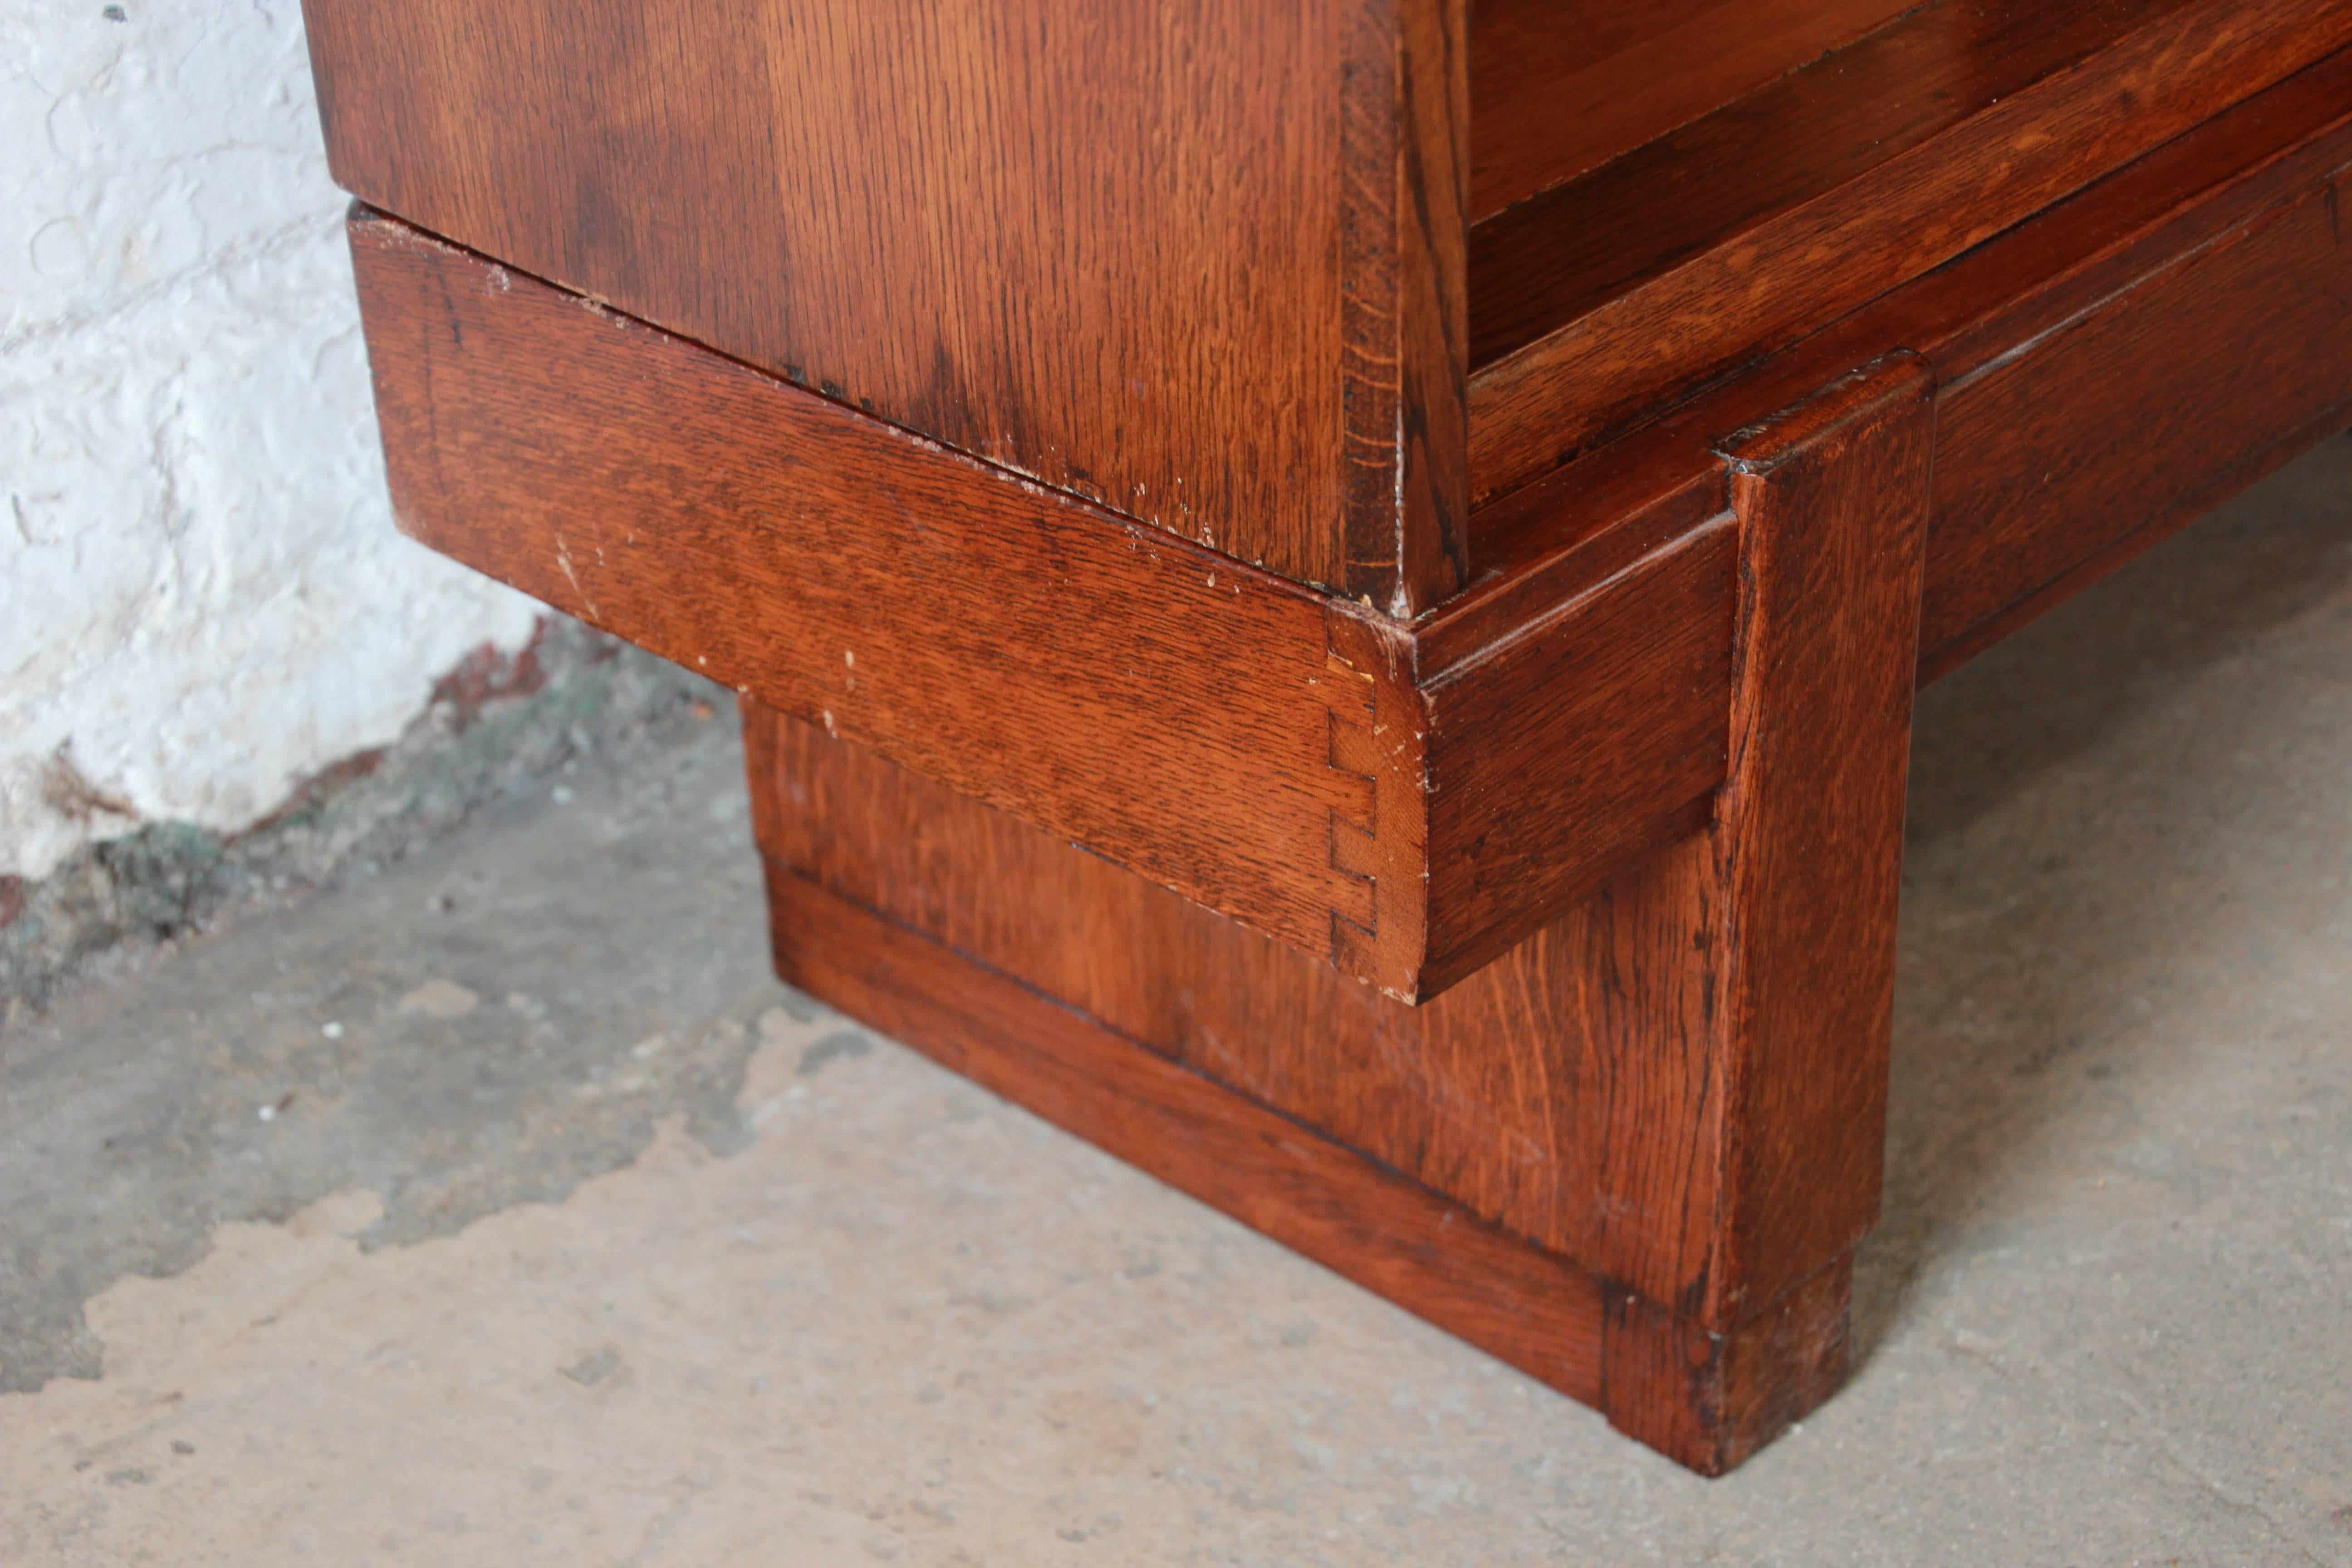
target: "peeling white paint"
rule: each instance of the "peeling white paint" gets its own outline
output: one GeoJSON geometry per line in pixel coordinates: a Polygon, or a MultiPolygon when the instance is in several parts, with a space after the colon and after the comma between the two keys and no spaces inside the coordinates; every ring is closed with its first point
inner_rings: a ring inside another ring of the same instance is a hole
{"type": "Polygon", "coordinates": [[[52,805],[43,783],[63,746],[84,779],[140,814],[233,831],[268,813],[302,776],[398,733],[425,702],[432,680],[481,640],[520,643],[537,606],[398,537],[388,514],[337,192],[327,177],[295,4],[122,0],[118,22],[99,3],[0,2],[0,870],[38,876],[89,838],[125,830],[125,818],[52,805]]]}

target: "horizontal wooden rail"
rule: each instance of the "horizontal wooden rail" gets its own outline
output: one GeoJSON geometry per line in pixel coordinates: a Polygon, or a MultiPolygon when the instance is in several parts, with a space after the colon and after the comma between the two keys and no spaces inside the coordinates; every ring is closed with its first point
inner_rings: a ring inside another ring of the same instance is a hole
{"type": "Polygon", "coordinates": [[[361,213],[351,226],[396,514],[413,536],[562,608],[1119,862],[1405,998],[1424,996],[1495,942],[1491,910],[1584,888],[1690,816],[1722,773],[1732,560],[1721,531],[1664,539],[1593,594],[1549,608],[1545,638],[1467,661],[1423,693],[1410,628],[965,457],[385,218],[361,213]],[[1612,737],[1612,716],[1628,706],[1661,716],[1637,737],[1612,737]],[[1534,839],[1496,823],[1524,815],[1534,839]]]}

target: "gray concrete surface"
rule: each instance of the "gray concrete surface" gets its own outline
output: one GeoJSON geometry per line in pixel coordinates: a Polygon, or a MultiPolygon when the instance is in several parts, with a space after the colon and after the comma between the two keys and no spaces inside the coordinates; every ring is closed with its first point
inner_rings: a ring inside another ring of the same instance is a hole
{"type": "MultiPolygon", "coordinates": [[[[80,848],[31,883],[0,867],[0,1026],[84,976],[100,979],[226,917],[268,905],[299,902],[424,849],[478,811],[567,767],[627,762],[683,709],[719,698],[713,684],[551,611],[523,648],[505,652],[483,643],[436,682],[429,703],[390,746],[350,756],[303,782],[260,821],[236,834],[216,833],[188,820],[155,820],[80,848]]],[[[131,807],[82,777],[65,751],[53,757],[42,788],[53,808],[121,824],[131,807]]]]}
{"type": "Polygon", "coordinates": [[[1612,1435],[1598,1417],[776,984],[767,974],[732,728],[725,712],[486,814],[383,872],[291,907],[264,908],[8,1024],[0,1039],[0,1563],[2352,1563],[2352,443],[2338,440],[1925,695],[1906,875],[1886,1220],[1859,1270],[1860,1366],[1845,1393],[1732,1479],[1703,1483],[1612,1435]]]}

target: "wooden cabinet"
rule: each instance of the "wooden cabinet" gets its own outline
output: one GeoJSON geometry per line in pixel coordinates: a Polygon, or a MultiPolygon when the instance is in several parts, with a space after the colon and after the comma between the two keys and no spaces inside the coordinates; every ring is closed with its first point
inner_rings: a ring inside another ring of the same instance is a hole
{"type": "Polygon", "coordinates": [[[2352,0],[747,0],[308,3],[332,167],[362,201],[351,228],[398,517],[421,540],[743,691],[779,966],[787,977],[1507,1357],[1696,1468],[1727,1468],[1835,1385],[1850,1252],[1875,1214],[1909,691],[2352,416],[2352,262],[2336,197],[2352,154],[2352,0]]]}

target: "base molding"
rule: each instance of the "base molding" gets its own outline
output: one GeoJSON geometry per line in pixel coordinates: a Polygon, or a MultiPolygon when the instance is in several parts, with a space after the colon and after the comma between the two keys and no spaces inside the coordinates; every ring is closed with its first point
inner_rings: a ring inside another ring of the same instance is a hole
{"type": "Polygon", "coordinates": [[[1432,1189],[1108,1026],[1085,1012],[824,886],[771,856],[764,858],[776,970],[784,981],[1473,1344],[1570,1397],[1603,1411],[1615,1427],[1703,1475],[1719,1475],[1737,1466],[1834,1392],[1844,1373],[1850,1253],[1727,1333],[1717,1331],[1484,1220],[1432,1189]]]}

